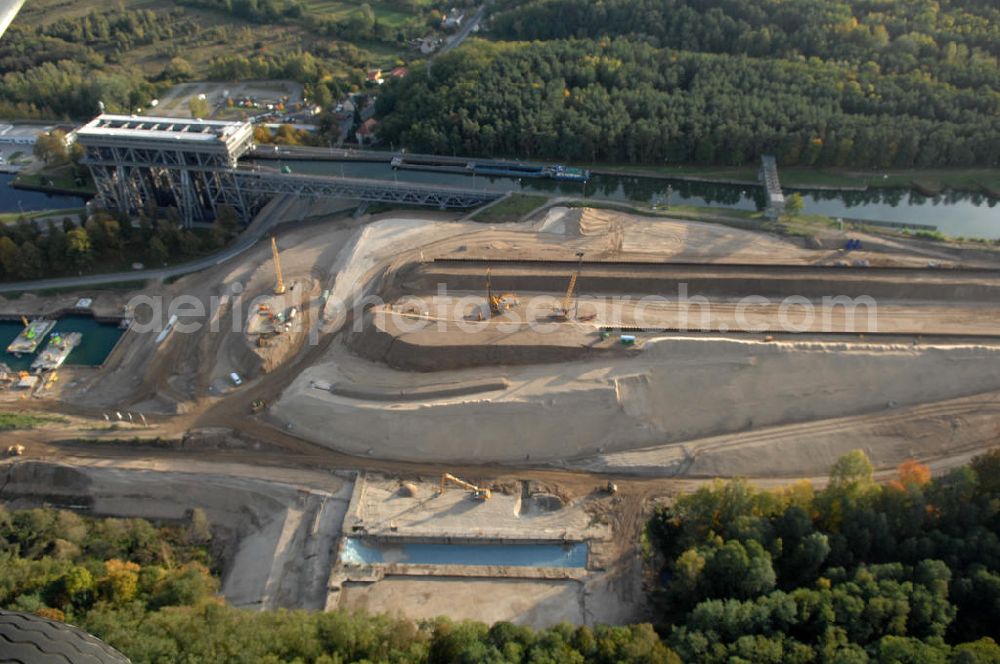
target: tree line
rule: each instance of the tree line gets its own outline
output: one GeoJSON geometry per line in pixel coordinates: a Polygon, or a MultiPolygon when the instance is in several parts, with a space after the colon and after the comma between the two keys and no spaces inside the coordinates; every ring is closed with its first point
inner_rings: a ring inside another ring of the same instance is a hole
{"type": "Polygon", "coordinates": [[[182,521],[156,525],[140,519],[94,519],[59,510],[0,510],[0,606],[70,621],[108,641],[138,664],[182,661],[437,664],[743,664],[995,664],[1000,658],[1000,463],[999,449],[933,480],[927,467],[912,461],[902,464],[891,483],[874,483],[872,465],[860,450],[837,461],[824,490],[803,481],[778,490],[757,490],[743,481],[716,482],[656,510],[644,538],[648,564],[659,572],[649,591],[658,616],[657,625],[575,627],[565,624],[539,630],[503,622],[492,625],[441,618],[416,622],[398,617],[340,610],[324,613],[297,611],[257,612],[234,609],[217,598],[220,547],[204,514],[195,509],[182,521]]]}
{"type": "Polygon", "coordinates": [[[165,606],[186,605],[210,599],[218,590],[218,581],[212,572],[215,565],[211,551],[212,531],[202,510],[191,511],[186,522],[156,525],[142,519],[91,519],[66,510],[38,509],[9,511],[0,504],[0,607],[42,615],[53,619],[85,623],[88,612],[103,607],[128,608],[143,613],[165,606]]]}
{"type": "Polygon", "coordinates": [[[789,59],[816,58],[826,61],[849,62],[859,66],[871,62],[887,73],[923,72],[962,88],[997,87],[1000,80],[1000,8],[995,3],[976,0],[889,2],[877,0],[609,0],[507,0],[494,6],[493,30],[504,39],[543,40],[605,36],[631,36],[655,45],[694,51],[789,59]]]}
{"type": "Polygon", "coordinates": [[[180,8],[167,10],[95,10],[78,19],[62,19],[32,28],[14,23],[0,42],[0,113],[18,117],[87,117],[97,114],[99,101],[110,110],[131,111],[143,101],[156,97],[156,81],[146,78],[138,67],[120,67],[129,51],[143,45],[180,42],[201,32],[201,27],[180,8]]]}
{"type": "MultiPolygon", "coordinates": [[[[282,78],[304,83],[306,96],[326,108],[348,88],[363,86],[372,55],[351,44],[320,37],[332,34],[318,17],[299,15],[302,3],[297,0],[241,1],[186,0],[185,6],[220,10],[257,25],[206,25],[187,7],[148,9],[101,8],[75,19],[62,19],[32,27],[15,22],[0,41],[0,116],[13,117],[88,119],[97,113],[100,102],[110,112],[133,112],[177,83],[193,79],[199,75],[218,80],[236,80],[282,78]],[[298,21],[306,30],[301,48],[272,49],[266,40],[272,35],[266,27],[280,21],[269,17],[277,13],[283,21],[298,21]],[[199,62],[190,53],[210,44],[228,44],[227,54],[199,62]],[[163,62],[162,70],[150,72],[135,64],[136,51],[141,49],[145,60],[152,46],[155,58],[163,62]]],[[[343,38],[359,38],[352,32],[343,38]]]]}
{"type": "Polygon", "coordinates": [[[8,511],[0,504],[0,607],[71,622],[95,634],[140,664],[187,662],[292,662],[322,664],[392,662],[396,664],[533,662],[539,664],[679,664],[649,625],[592,628],[563,625],[539,631],[506,623],[493,625],[437,619],[419,623],[400,618],[339,610],[326,613],[298,611],[259,612],[234,609],[217,599],[220,546],[203,511],[193,509],[183,521],[157,524],[141,519],[95,519],[62,510],[44,509],[8,511]]]}
{"type": "Polygon", "coordinates": [[[180,4],[223,11],[237,17],[259,23],[273,23],[302,16],[305,10],[305,6],[302,0],[179,0],[180,4]]]}
{"type": "Polygon", "coordinates": [[[59,221],[50,219],[42,224],[22,217],[16,223],[0,225],[0,280],[17,281],[91,272],[98,268],[103,271],[126,270],[132,263],[144,261],[155,267],[166,264],[168,260],[179,258],[193,258],[221,248],[238,233],[240,225],[236,212],[228,206],[221,206],[218,217],[211,228],[185,229],[176,208],[148,209],[133,224],[99,211],[85,221],[68,215],[59,221]]]}
{"type": "Polygon", "coordinates": [[[827,488],[817,491],[806,481],[779,491],[756,490],[743,481],[720,482],[683,497],[658,511],[649,528],[651,542],[664,563],[655,597],[661,608],[665,640],[686,662],[907,662],[933,664],[1000,661],[1000,536],[1000,450],[974,459],[972,463],[933,480],[927,467],[912,461],[900,465],[895,480],[884,486],[873,482],[872,465],[863,453],[857,450],[836,462],[827,488]]]}
{"type": "Polygon", "coordinates": [[[774,152],[783,165],[877,167],[997,165],[1000,155],[1000,91],[957,88],[918,71],[889,75],[872,66],[815,60],[792,60],[672,50],[624,37],[523,43],[475,41],[434,61],[433,68],[416,68],[407,78],[385,84],[379,98],[381,139],[418,151],[512,157],[653,164],[684,163],[740,165],[774,152]]]}

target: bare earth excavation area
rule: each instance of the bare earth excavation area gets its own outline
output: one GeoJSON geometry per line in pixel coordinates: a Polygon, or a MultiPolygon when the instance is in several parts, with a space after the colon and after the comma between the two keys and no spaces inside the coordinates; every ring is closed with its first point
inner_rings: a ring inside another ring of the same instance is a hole
{"type": "MultiPolygon", "coordinates": [[[[947,467],[995,441],[1000,405],[1000,257],[992,252],[856,234],[864,249],[844,252],[845,236],[788,237],[706,223],[643,218],[605,211],[554,207],[529,221],[492,226],[436,214],[317,219],[291,226],[276,237],[288,292],[277,296],[270,247],[262,243],[240,258],[139,294],[92,293],[94,312],[130,311],[136,320],[102,368],[65,368],[59,381],[29,397],[13,390],[0,393],[7,410],[39,402],[68,418],[23,436],[34,459],[0,465],[0,499],[77,506],[101,513],[178,519],[195,506],[204,508],[226,543],[224,594],[244,607],[362,607],[423,618],[441,615],[532,624],[630,622],[645,616],[638,535],[652,502],[698,479],[740,475],[767,481],[822,475],[844,452],[862,447],[880,469],[913,457],[947,467]]],[[[70,305],[71,297],[25,298],[4,302],[2,313],[41,315],[70,305]]]]}
{"type": "MultiPolygon", "coordinates": [[[[797,425],[797,446],[774,456],[758,444],[753,462],[731,470],[733,474],[762,475],[777,467],[790,474],[817,474],[859,441],[813,439],[801,424],[849,416],[896,413],[901,408],[976,395],[1000,388],[995,325],[1000,274],[988,269],[915,268],[915,255],[868,252],[868,268],[839,267],[846,258],[836,250],[809,250],[781,238],[705,224],[640,220],[588,211],[556,209],[533,231],[510,228],[476,229],[449,241],[425,242],[416,261],[406,261],[394,242],[384,248],[383,270],[366,283],[353,278],[327,303],[323,318],[337,325],[341,303],[360,293],[381,297],[355,309],[342,339],[295,379],[268,414],[272,421],[308,439],[355,454],[412,461],[547,463],[671,475],[684,472],[697,453],[692,441],[723,435],[781,436],[781,426],[797,425]],[[685,463],[625,464],[613,454],[650,447],[685,463]],[[496,291],[513,292],[517,304],[493,314],[487,302],[487,277],[496,291]],[[565,290],[576,272],[569,314],[560,316],[565,290]],[[643,251],[631,255],[628,250],[634,232],[643,251]]],[[[346,263],[375,265],[380,238],[394,236],[406,223],[389,220],[367,227],[346,263]]],[[[938,454],[937,440],[905,454],[938,454]]]]}

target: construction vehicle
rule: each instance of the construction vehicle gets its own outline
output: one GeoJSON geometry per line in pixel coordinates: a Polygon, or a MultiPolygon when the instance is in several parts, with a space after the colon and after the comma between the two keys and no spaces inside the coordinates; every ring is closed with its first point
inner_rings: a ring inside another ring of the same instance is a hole
{"type": "Polygon", "coordinates": [[[575,271],[572,275],[565,295],[561,307],[550,317],[555,320],[564,322],[570,320],[570,304],[580,273],[579,271],[575,271]]]}
{"type": "Polygon", "coordinates": [[[16,444],[10,446],[6,448],[6,456],[23,456],[25,452],[25,446],[20,444],[16,444]]]}
{"type": "Polygon", "coordinates": [[[276,285],[274,291],[276,295],[282,295],[286,293],[286,288],[283,279],[279,254],[277,247],[275,238],[272,235],[271,240],[271,244],[273,261],[276,275],[276,285]]]}
{"type": "Polygon", "coordinates": [[[512,293],[506,293],[499,295],[495,294],[492,287],[491,268],[488,268],[486,276],[487,298],[489,305],[491,317],[502,315],[508,311],[519,302],[516,295],[512,293]]]}
{"type": "Polygon", "coordinates": [[[448,473],[444,473],[441,478],[440,485],[439,494],[443,494],[447,488],[447,484],[451,483],[470,491],[475,499],[485,501],[490,499],[492,494],[490,489],[477,486],[448,473]]]}

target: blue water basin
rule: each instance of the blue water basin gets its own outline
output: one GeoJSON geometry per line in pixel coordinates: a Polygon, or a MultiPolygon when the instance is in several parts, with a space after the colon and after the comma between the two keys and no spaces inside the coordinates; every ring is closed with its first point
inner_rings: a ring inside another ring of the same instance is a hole
{"type": "Polygon", "coordinates": [[[500,566],[567,568],[586,568],[588,549],[586,543],[560,544],[445,544],[423,543],[380,543],[366,542],[357,538],[347,538],[340,557],[344,564],[382,564],[393,563],[435,565],[500,566]]]}

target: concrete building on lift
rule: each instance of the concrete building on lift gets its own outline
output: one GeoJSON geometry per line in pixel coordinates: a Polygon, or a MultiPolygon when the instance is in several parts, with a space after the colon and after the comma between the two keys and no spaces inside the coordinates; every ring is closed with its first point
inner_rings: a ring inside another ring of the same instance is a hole
{"type": "Polygon", "coordinates": [[[76,130],[77,141],[85,148],[84,162],[92,172],[101,202],[108,208],[135,215],[144,210],[148,201],[159,207],[175,207],[186,224],[213,220],[220,205],[230,205],[245,220],[254,214],[255,201],[242,194],[236,169],[239,159],[254,147],[252,124],[248,122],[230,122],[151,117],[137,117],[104,114],[76,130]]]}

